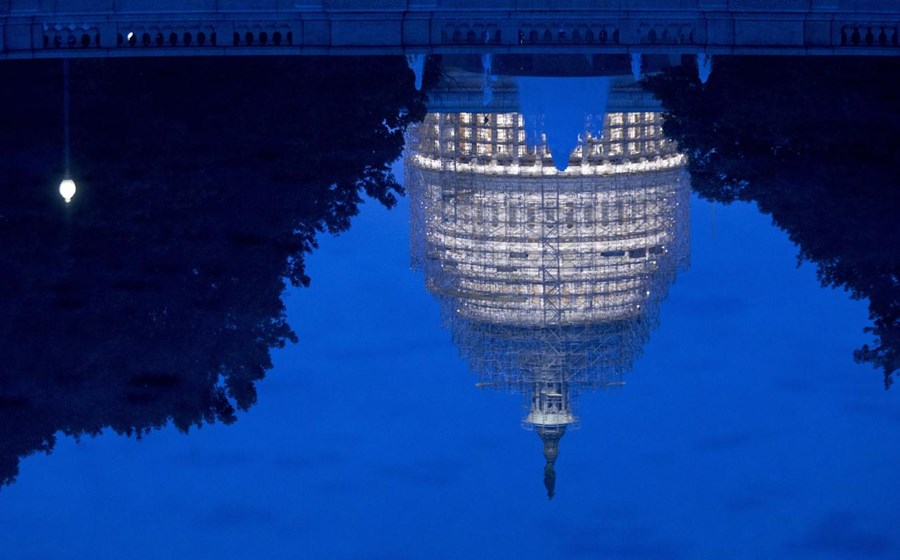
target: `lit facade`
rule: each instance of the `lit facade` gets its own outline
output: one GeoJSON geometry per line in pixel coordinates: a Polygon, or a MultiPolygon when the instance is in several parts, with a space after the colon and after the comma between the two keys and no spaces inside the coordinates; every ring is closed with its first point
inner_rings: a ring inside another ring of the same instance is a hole
{"type": "MultiPolygon", "coordinates": [[[[659,112],[618,112],[605,115],[600,139],[584,133],[564,172],[557,171],[545,144],[528,145],[520,113],[431,113],[409,136],[405,179],[411,202],[411,253],[413,264],[424,271],[427,289],[440,300],[444,322],[471,369],[482,377],[480,385],[516,391],[528,396],[523,425],[538,432],[544,442],[548,494],[552,496],[559,439],[566,430],[578,424],[574,403],[579,390],[622,384],[622,375],[631,368],[657,319],[657,309],[677,271],[688,264],[688,186],[682,154],[662,134],[659,112]]],[[[586,122],[585,130],[596,129],[595,123],[586,122]]]]}

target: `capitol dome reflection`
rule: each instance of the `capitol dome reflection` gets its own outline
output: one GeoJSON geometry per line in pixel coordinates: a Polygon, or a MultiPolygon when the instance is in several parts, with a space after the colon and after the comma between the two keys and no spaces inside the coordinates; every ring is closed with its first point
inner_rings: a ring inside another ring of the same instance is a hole
{"type": "Polygon", "coordinates": [[[684,156],[662,134],[660,113],[644,106],[628,111],[635,85],[626,83],[612,86],[609,102],[614,111],[586,116],[584,131],[566,166],[555,166],[546,143],[527,144],[522,113],[502,109],[431,113],[410,135],[406,160],[406,183],[411,201],[411,255],[414,267],[423,270],[427,289],[440,300],[443,320],[470,369],[481,377],[478,385],[517,392],[525,396],[524,428],[535,430],[542,440],[545,459],[544,481],[550,498],[555,492],[555,467],[561,436],[579,425],[576,400],[581,391],[621,385],[658,321],[658,309],[678,271],[687,266],[689,251],[689,189],[684,156]],[[600,138],[590,133],[599,118],[603,124],[600,138]]]}

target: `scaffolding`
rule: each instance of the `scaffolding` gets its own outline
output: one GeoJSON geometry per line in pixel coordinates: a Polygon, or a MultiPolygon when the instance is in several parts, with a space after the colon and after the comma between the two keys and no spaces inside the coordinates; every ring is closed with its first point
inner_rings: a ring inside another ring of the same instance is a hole
{"type": "Polygon", "coordinates": [[[410,250],[412,267],[423,270],[427,289],[440,301],[442,321],[472,371],[482,377],[478,385],[520,393],[526,397],[523,427],[535,430],[543,440],[548,497],[553,497],[559,440],[568,428],[578,427],[577,398],[580,391],[621,385],[658,321],[659,307],[677,273],[689,264],[689,191],[682,154],[662,134],[659,113],[608,113],[599,139],[586,132],[595,127],[588,116],[584,132],[564,171],[557,171],[544,141],[528,145],[521,115],[514,113],[433,113],[409,132],[405,179],[410,198],[410,250]]]}
{"type": "Polygon", "coordinates": [[[471,369],[483,377],[481,385],[521,391],[537,380],[560,380],[580,388],[620,384],[622,374],[629,370],[657,321],[658,308],[677,272],[687,265],[689,241],[687,227],[688,191],[682,156],[662,134],[659,113],[613,113],[606,116],[603,138],[583,137],[564,172],[557,172],[545,144],[525,145],[521,114],[430,114],[409,136],[406,171],[411,203],[411,255],[413,266],[424,270],[427,289],[441,301],[442,318],[471,369]],[[458,139],[472,138],[471,146],[458,139]]]}

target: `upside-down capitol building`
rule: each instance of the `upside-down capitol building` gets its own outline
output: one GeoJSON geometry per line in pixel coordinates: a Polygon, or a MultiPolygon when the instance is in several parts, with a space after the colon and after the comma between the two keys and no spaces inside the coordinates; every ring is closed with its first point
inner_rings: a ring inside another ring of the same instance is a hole
{"type": "MultiPolygon", "coordinates": [[[[565,165],[554,164],[544,136],[534,143],[527,141],[524,126],[530,117],[510,108],[433,112],[409,134],[405,172],[411,207],[411,255],[413,266],[423,270],[427,289],[440,301],[443,320],[470,369],[481,377],[479,386],[519,392],[526,397],[523,425],[541,436],[545,458],[544,481],[549,498],[554,495],[559,439],[578,424],[576,398],[581,391],[618,385],[639,355],[657,321],[659,307],[678,271],[687,266],[689,249],[689,186],[682,153],[662,135],[660,112],[642,110],[627,111],[614,80],[609,93],[609,112],[586,116],[584,131],[565,165]],[[591,129],[602,128],[599,138],[591,129]]],[[[634,91],[633,79],[623,90],[634,91]]]]}

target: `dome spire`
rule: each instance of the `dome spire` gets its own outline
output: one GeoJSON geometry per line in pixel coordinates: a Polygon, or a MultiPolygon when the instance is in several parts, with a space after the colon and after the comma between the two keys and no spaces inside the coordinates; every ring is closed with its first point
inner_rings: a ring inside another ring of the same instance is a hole
{"type": "Polygon", "coordinates": [[[559,426],[544,426],[538,427],[537,432],[543,442],[543,452],[546,462],[544,469],[544,484],[547,491],[547,495],[548,499],[552,499],[555,494],[556,473],[555,472],[555,462],[559,453],[558,447],[559,441],[564,434],[566,429],[565,425],[559,426]]]}

